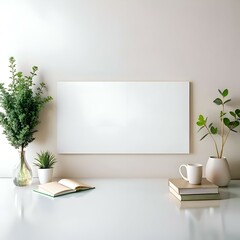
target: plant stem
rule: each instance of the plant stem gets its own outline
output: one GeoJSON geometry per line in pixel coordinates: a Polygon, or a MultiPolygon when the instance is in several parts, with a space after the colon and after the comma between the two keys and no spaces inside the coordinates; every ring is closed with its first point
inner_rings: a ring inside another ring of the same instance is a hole
{"type": "Polygon", "coordinates": [[[222,102],[223,102],[222,106],[222,110],[221,123],[221,149],[219,158],[222,158],[224,146],[224,124],[223,120],[224,108],[224,98],[222,98],[222,102]]]}
{"type": "Polygon", "coordinates": [[[24,147],[25,146],[21,145],[21,150],[20,154],[21,162],[21,170],[23,168],[24,156],[24,147]]]}
{"type": "Polygon", "coordinates": [[[229,129],[228,133],[227,133],[225,138],[223,142],[221,153],[220,158],[222,158],[223,154],[223,150],[226,142],[231,130],[229,129]]]}
{"type": "Polygon", "coordinates": [[[211,137],[214,143],[217,155],[217,158],[221,158],[220,157],[218,149],[217,144],[213,136],[212,135],[211,131],[209,129],[205,123],[204,125],[211,137]]]}

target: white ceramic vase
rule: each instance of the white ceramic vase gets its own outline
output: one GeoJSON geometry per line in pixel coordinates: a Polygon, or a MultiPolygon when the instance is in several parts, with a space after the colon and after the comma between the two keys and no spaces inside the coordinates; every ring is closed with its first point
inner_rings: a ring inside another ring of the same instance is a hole
{"type": "Polygon", "coordinates": [[[52,180],[53,172],[53,168],[50,168],[46,169],[38,169],[38,175],[40,184],[45,184],[43,183],[51,182],[52,180]]]}
{"type": "Polygon", "coordinates": [[[221,187],[224,187],[228,185],[231,179],[230,170],[227,160],[225,157],[221,158],[214,157],[210,157],[206,165],[205,173],[207,180],[221,187]]]}

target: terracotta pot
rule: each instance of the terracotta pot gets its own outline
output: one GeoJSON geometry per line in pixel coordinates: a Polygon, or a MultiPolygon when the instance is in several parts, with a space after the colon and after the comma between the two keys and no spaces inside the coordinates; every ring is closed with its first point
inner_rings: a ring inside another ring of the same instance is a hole
{"type": "Polygon", "coordinates": [[[230,170],[227,160],[225,157],[221,158],[214,157],[210,157],[206,165],[205,173],[207,180],[221,187],[227,186],[229,183],[231,179],[230,170]]]}

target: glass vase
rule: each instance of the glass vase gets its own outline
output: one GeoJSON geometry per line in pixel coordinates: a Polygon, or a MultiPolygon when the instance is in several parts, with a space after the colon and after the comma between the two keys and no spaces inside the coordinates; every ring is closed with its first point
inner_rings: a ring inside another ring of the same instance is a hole
{"type": "Polygon", "coordinates": [[[14,177],[13,181],[16,186],[27,186],[31,184],[32,182],[32,171],[26,160],[25,153],[25,151],[19,151],[19,160],[20,160],[17,165],[15,169],[14,168],[13,179],[14,177]]]}

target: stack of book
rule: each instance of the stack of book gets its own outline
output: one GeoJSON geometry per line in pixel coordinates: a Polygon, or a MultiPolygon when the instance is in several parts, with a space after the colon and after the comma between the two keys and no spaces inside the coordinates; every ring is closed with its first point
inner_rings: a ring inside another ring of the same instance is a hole
{"type": "Polygon", "coordinates": [[[189,183],[183,179],[181,178],[170,179],[168,180],[169,190],[175,197],[181,201],[185,201],[204,200],[216,200],[220,199],[219,188],[218,186],[210,182],[206,179],[204,178],[202,179],[202,183],[199,185],[194,185],[189,183]]]}

